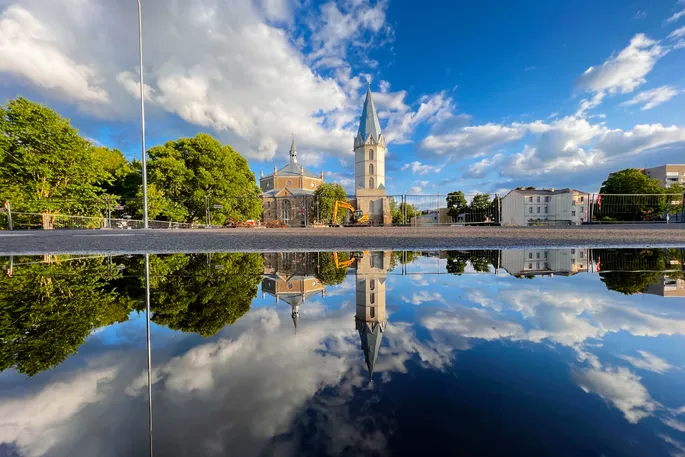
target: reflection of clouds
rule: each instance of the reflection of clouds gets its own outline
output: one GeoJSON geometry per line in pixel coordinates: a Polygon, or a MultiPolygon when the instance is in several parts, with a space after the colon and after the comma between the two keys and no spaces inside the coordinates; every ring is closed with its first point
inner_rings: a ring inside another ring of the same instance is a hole
{"type": "Polygon", "coordinates": [[[606,401],[610,402],[623,413],[625,418],[631,423],[636,423],[641,419],[652,414],[659,405],[652,398],[640,381],[640,377],[623,367],[617,368],[591,368],[576,374],[576,380],[580,387],[587,392],[593,392],[606,401]]]}
{"type": "Polygon", "coordinates": [[[414,305],[420,305],[424,303],[436,302],[444,304],[447,304],[446,300],[442,296],[440,293],[436,292],[431,293],[425,290],[420,291],[420,292],[412,294],[411,298],[403,296],[402,299],[404,302],[413,304],[414,305]]]}
{"type": "Polygon", "coordinates": [[[423,326],[430,330],[453,333],[463,337],[490,340],[509,337],[519,337],[524,334],[524,330],[521,325],[503,320],[498,320],[494,318],[488,310],[462,307],[453,307],[448,310],[441,310],[430,314],[422,319],[423,326]]]}
{"type": "Polygon", "coordinates": [[[658,373],[663,373],[673,368],[667,361],[652,354],[646,351],[638,350],[641,357],[625,356],[620,356],[620,358],[627,361],[637,368],[655,372],[658,373]]]}
{"type": "Polygon", "coordinates": [[[674,429],[680,432],[681,432],[685,433],[685,422],[683,422],[673,418],[663,418],[662,420],[665,424],[674,429]]]}
{"type": "Polygon", "coordinates": [[[57,381],[49,384],[36,393],[28,394],[21,398],[13,399],[3,398],[0,402],[0,443],[14,443],[22,454],[30,457],[43,455],[52,447],[61,440],[69,427],[69,421],[89,404],[98,403],[107,393],[105,386],[116,376],[117,368],[92,368],[75,373],[69,381],[57,381]]]}

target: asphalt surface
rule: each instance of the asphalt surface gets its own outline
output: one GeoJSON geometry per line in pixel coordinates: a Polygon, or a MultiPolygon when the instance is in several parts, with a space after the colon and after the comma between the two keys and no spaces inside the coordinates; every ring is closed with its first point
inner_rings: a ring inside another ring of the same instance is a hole
{"type": "Polygon", "coordinates": [[[115,230],[0,231],[0,255],[79,253],[133,253],[212,252],[242,252],[362,250],[434,250],[457,249],[499,249],[528,247],[685,247],[685,224],[664,225],[581,226],[573,227],[424,227],[418,228],[402,227],[323,228],[271,229],[115,230]]]}

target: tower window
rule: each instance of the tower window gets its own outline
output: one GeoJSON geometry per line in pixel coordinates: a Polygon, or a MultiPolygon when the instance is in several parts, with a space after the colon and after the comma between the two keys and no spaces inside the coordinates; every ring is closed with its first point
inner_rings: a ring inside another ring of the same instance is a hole
{"type": "Polygon", "coordinates": [[[375,293],[371,293],[370,296],[370,304],[375,304],[375,293]]]}
{"type": "Polygon", "coordinates": [[[375,309],[376,308],[372,307],[370,309],[370,318],[375,318],[375,309]]]}
{"type": "Polygon", "coordinates": [[[369,180],[369,188],[375,188],[375,182],[373,177],[372,176],[369,180]]]}
{"type": "Polygon", "coordinates": [[[369,151],[369,160],[374,160],[374,152],[371,148],[369,151]]]}
{"type": "Polygon", "coordinates": [[[374,173],[374,166],[373,164],[369,164],[369,174],[373,175],[374,173]]]}
{"type": "Polygon", "coordinates": [[[370,290],[375,290],[375,279],[371,279],[373,280],[370,280],[370,290]]]}

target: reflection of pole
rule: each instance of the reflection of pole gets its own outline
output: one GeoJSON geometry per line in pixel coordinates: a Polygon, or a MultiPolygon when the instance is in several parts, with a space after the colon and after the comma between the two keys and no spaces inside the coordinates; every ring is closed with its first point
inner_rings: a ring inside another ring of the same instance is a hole
{"type": "Polygon", "coordinates": [[[146,325],[147,347],[147,355],[148,387],[148,403],[149,409],[148,413],[149,419],[149,452],[152,457],[152,398],[151,353],[150,321],[150,275],[149,254],[145,254],[145,275],[146,297],[146,325]]]}

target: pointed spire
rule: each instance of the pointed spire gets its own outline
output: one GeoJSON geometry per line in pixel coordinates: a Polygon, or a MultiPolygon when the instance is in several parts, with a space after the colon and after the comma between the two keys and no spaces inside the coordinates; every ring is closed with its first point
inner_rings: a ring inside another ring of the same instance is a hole
{"type": "Polygon", "coordinates": [[[295,332],[296,334],[299,320],[299,306],[295,306],[292,308],[292,312],[291,316],[293,321],[295,332]]]}
{"type": "Polygon", "coordinates": [[[383,327],[378,324],[371,324],[369,329],[369,323],[365,323],[359,327],[359,331],[361,340],[361,344],[370,377],[372,376],[382,339],[383,333],[383,327]]]}
{"type": "Polygon", "coordinates": [[[361,137],[363,141],[367,141],[369,134],[375,142],[378,142],[381,131],[380,125],[372,95],[369,82],[367,86],[367,91],[362,113],[360,120],[359,130],[358,133],[361,137]]]}
{"type": "Polygon", "coordinates": [[[290,163],[297,163],[297,154],[294,137],[293,133],[292,138],[291,147],[289,152],[290,154],[290,163]]]}

